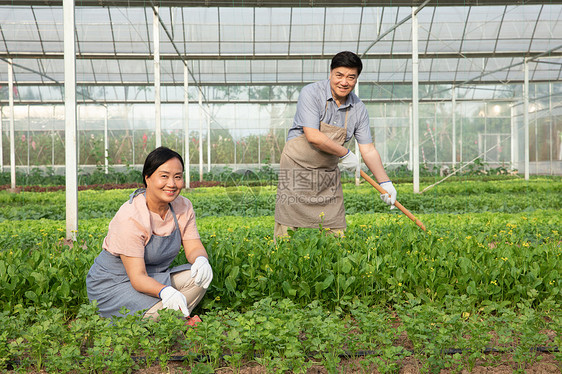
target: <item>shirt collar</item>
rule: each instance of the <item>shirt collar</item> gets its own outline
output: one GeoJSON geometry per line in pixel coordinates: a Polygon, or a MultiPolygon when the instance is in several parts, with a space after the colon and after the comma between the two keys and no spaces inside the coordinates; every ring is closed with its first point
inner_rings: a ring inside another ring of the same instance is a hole
{"type": "MultiPolygon", "coordinates": [[[[341,106],[337,109],[344,109],[355,104],[354,95],[352,91],[346,98],[346,103],[341,106]]],[[[328,79],[324,82],[326,82],[325,87],[326,85],[325,91],[326,97],[325,101],[335,101],[332,95],[329,79],[328,79]]]]}

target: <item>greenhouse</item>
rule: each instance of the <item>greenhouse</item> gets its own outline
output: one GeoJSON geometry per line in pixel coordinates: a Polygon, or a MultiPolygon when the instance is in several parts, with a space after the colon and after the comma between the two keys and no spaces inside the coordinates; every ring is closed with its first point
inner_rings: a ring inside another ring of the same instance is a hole
{"type": "Polygon", "coordinates": [[[560,373],[562,369],[562,63],[562,0],[206,0],[202,1],[90,0],[0,0],[0,372],[91,373],[420,373],[513,372],[560,373]],[[285,225],[286,235],[277,235],[279,202],[285,180],[282,158],[305,86],[330,79],[332,57],[345,50],[360,56],[363,66],[353,91],[366,106],[370,134],[388,177],[380,179],[356,138],[342,144],[358,157],[356,167],[341,172],[340,188],[344,225],[326,225],[327,211],[309,213],[321,223],[285,225]],[[156,292],[131,286],[139,273],[128,254],[108,251],[118,238],[133,248],[131,228],[115,218],[140,198],[147,201],[137,221],[149,222],[138,260],[145,260],[153,239],[161,244],[173,236],[180,250],[170,265],[194,278],[203,265],[208,282],[192,309],[187,296],[172,306],[167,295],[179,280],[161,281],[156,292]],[[103,296],[92,299],[89,287],[104,253],[111,253],[122,265],[106,279],[120,279],[153,301],[150,308],[122,309],[110,319],[103,315],[103,296]],[[173,190],[166,193],[163,216],[149,205],[156,182],[143,172],[149,154],[162,145],[183,157],[173,190]],[[175,229],[164,234],[151,229],[159,219],[175,229]],[[380,188],[390,181],[395,203],[380,188]],[[146,317],[156,305],[162,306],[154,319],[146,317]],[[178,201],[187,201],[185,211],[176,210],[178,201]]]}
{"type": "MultiPolygon", "coordinates": [[[[476,159],[533,174],[560,174],[562,156],[560,110],[562,36],[559,19],[562,7],[557,1],[533,2],[521,6],[508,1],[480,1],[477,6],[443,2],[403,2],[366,1],[328,2],[304,6],[299,2],[235,2],[207,1],[203,7],[194,2],[181,7],[171,1],[148,6],[143,2],[84,2],[75,5],[75,101],[79,167],[102,165],[141,165],[148,151],[158,143],[188,153],[191,166],[207,169],[227,165],[235,169],[277,164],[292,120],[299,91],[305,84],[327,78],[331,56],[340,51],[349,49],[362,57],[365,66],[356,91],[369,110],[372,133],[385,165],[413,167],[413,146],[418,148],[419,162],[428,166],[457,165],[476,159]],[[414,101],[417,108],[419,139],[412,139],[414,101]]],[[[63,7],[60,2],[8,1],[1,4],[0,103],[2,110],[2,169],[10,166],[10,137],[14,137],[15,166],[24,170],[40,166],[58,169],[65,166],[64,51],[63,7]]]]}

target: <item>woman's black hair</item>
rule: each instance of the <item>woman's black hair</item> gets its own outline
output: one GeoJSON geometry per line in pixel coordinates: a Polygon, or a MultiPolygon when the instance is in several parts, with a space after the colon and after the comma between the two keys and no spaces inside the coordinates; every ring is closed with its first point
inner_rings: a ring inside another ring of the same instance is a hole
{"type": "Polygon", "coordinates": [[[178,158],[182,166],[182,170],[184,167],[184,162],[180,154],[166,147],[161,146],[155,149],[148,154],[145,161],[142,173],[143,183],[145,187],[147,186],[146,179],[152,175],[161,165],[174,158],[178,158]]]}
{"type": "Polygon", "coordinates": [[[335,55],[332,59],[330,67],[332,70],[339,67],[356,68],[358,72],[358,76],[361,73],[363,66],[362,62],[359,56],[353,52],[347,51],[342,51],[335,55]]]}

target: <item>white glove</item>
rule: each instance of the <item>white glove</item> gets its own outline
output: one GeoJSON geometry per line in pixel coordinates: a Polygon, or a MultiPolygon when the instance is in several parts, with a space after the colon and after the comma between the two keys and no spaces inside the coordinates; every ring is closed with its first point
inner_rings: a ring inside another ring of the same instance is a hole
{"type": "Polygon", "coordinates": [[[340,156],[339,168],[343,170],[348,170],[355,171],[359,164],[360,166],[358,157],[352,152],[348,150],[347,154],[341,157],[340,156]]]}
{"type": "Polygon", "coordinates": [[[195,277],[194,283],[198,286],[207,289],[209,286],[213,278],[213,272],[207,258],[203,256],[196,257],[196,259],[191,268],[191,274],[192,278],[195,277]]]}
{"type": "Polygon", "coordinates": [[[383,187],[387,193],[388,194],[381,194],[380,197],[382,201],[389,205],[392,205],[390,209],[394,209],[396,207],[394,205],[396,201],[397,197],[397,191],[390,180],[380,183],[381,187],[383,187]]]}
{"type": "Polygon", "coordinates": [[[161,297],[164,308],[167,308],[175,310],[179,310],[183,313],[185,317],[189,317],[189,311],[186,300],[185,296],[172,286],[167,286],[160,291],[159,296],[161,297]]]}

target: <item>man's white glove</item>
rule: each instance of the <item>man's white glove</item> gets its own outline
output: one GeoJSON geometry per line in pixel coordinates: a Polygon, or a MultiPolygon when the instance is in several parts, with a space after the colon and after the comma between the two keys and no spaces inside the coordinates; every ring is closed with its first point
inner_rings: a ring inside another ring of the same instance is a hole
{"type": "Polygon", "coordinates": [[[195,277],[194,283],[198,286],[207,289],[209,286],[213,278],[213,272],[207,258],[203,256],[196,257],[196,259],[191,268],[191,274],[192,278],[195,277]]]}
{"type": "Polygon", "coordinates": [[[340,160],[339,165],[340,169],[345,170],[355,171],[358,166],[360,165],[358,157],[352,152],[348,150],[347,154],[341,157],[340,156],[340,160]]]}
{"type": "Polygon", "coordinates": [[[390,180],[389,181],[381,182],[380,185],[387,193],[388,194],[381,194],[380,196],[381,200],[385,202],[387,205],[391,205],[390,209],[394,209],[395,208],[394,204],[395,204],[397,197],[397,191],[390,180]]]}
{"type": "Polygon", "coordinates": [[[187,304],[185,296],[172,286],[167,286],[160,291],[159,296],[162,300],[164,308],[167,308],[175,310],[179,310],[183,313],[185,317],[188,317],[190,313],[187,304]]]}

